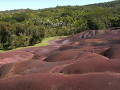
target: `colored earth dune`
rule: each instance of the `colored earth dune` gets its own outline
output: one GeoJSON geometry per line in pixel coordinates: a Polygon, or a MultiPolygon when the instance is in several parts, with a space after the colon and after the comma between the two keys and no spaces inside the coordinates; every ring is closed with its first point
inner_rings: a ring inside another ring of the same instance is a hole
{"type": "Polygon", "coordinates": [[[120,90],[120,31],[119,29],[117,30],[90,30],[73,35],[70,36],[65,38],[53,40],[49,42],[51,44],[47,46],[35,47],[31,47],[5,52],[0,53],[0,90],[120,90]]]}

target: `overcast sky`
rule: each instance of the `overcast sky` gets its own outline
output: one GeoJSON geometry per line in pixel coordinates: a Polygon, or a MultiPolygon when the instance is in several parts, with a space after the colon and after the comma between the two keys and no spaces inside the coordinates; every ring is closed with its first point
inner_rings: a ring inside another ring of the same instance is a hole
{"type": "Polygon", "coordinates": [[[114,0],[0,0],[0,11],[6,10],[19,9],[24,9],[28,8],[33,9],[40,9],[52,7],[56,7],[58,4],[58,6],[73,5],[84,5],[96,3],[105,2],[112,1],[114,0]]]}

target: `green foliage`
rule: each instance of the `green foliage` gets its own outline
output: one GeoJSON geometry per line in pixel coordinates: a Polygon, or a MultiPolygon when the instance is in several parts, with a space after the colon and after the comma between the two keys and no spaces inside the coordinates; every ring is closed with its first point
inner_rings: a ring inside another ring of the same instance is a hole
{"type": "MultiPolygon", "coordinates": [[[[32,46],[27,46],[30,47],[36,47],[49,45],[48,41],[57,39],[58,38],[65,38],[67,36],[54,36],[56,37],[51,37],[45,38],[39,43],[36,44],[32,46]]],[[[27,48],[25,47],[20,47],[12,49],[13,50],[17,50],[23,48],[27,48]]],[[[12,50],[0,50],[0,52],[5,52],[10,51],[12,50]]],[[[1,44],[0,43],[0,45],[1,45],[1,44]]]]}
{"type": "Polygon", "coordinates": [[[50,8],[38,10],[34,10],[26,9],[15,10],[0,12],[0,49],[2,50],[6,50],[33,45],[34,45],[41,42],[44,38],[56,36],[66,36],[72,34],[74,34],[87,30],[95,29],[94,30],[104,29],[112,27],[120,27],[120,0],[115,0],[115,1],[104,3],[95,4],[82,6],[58,6],[54,8],[50,8]]]}

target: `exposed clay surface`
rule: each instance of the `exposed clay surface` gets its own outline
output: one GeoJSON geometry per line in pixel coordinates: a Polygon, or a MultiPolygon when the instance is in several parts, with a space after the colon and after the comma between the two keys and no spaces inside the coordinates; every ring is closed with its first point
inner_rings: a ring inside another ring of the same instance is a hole
{"type": "Polygon", "coordinates": [[[55,74],[47,73],[38,73],[40,74],[35,74],[22,76],[18,76],[6,79],[1,79],[0,82],[0,90],[120,90],[120,75],[116,73],[88,73],[88,74],[66,75],[55,74]]]}
{"type": "Polygon", "coordinates": [[[91,30],[80,33],[64,38],[56,39],[48,42],[51,45],[39,47],[30,47],[17,50],[10,51],[8,52],[0,53],[0,90],[120,90],[120,36],[120,30],[91,30]]]}

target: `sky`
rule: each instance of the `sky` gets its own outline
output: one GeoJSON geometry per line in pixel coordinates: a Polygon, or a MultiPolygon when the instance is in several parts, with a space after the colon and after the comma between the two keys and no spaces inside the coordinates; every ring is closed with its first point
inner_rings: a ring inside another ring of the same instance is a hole
{"type": "Polygon", "coordinates": [[[59,6],[74,5],[81,5],[79,6],[84,5],[91,4],[105,2],[112,1],[114,0],[0,0],[0,11],[10,10],[19,9],[28,9],[26,8],[33,9],[42,9],[52,7],[56,7],[58,5],[59,6]]]}

